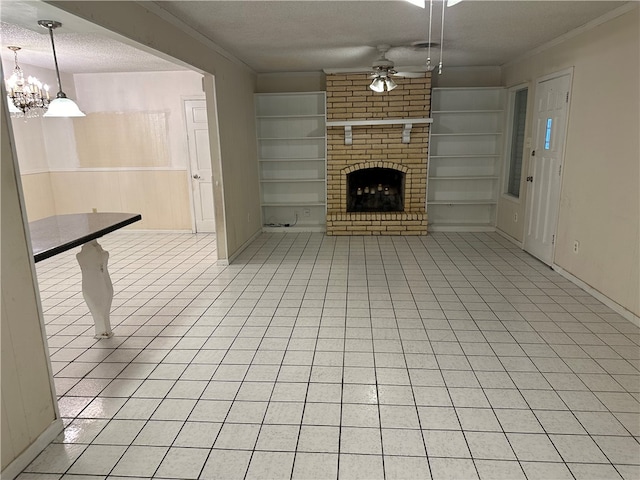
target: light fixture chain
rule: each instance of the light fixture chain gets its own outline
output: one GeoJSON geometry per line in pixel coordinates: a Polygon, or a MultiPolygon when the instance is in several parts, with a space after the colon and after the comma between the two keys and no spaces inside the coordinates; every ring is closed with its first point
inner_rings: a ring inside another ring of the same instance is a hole
{"type": "Polygon", "coordinates": [[[433,4],[433,0],[430,0],[429,9],[429,18],[428,41],[428,51],[427,66],[427,70],[431,71],[431,48],[432,30],[432,26],[433,4]]]}
{"type": "Polygon", "coordinates": [[[442,8],[441,26],[440,51],[440,55],[439,66],[438,74],[442,74],[443,60],[443,50],[444,36],[445,14],[446,4],[445,6],[445,1],[443,1],[442,8]]]}

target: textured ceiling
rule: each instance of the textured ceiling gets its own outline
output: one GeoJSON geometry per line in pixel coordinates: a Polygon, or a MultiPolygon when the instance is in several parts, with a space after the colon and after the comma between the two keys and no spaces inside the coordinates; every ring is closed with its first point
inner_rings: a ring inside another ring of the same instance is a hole
{"type": "MultiPolygon", "coordinates": [[[[426,52],[406,47],[414,42],[428,39],[429,8],[421,9],[404,1],[261,1],[167,1],[155,3],[184,21],[259,72],[302,71],[368,66],[377,56],[376,44],[389,44],[395,47],[387,55],[399,65],[420,65],[426,62],[426,52]]],[[[580,26],[625,3],[605,1],[466,1],[445,9],[444,64],[451,66],[497,66],[580,26]]],[[[443,1],[434,1],[432,41],[439,41],[443,1]]],[[[433,58],[440,54],[432,52],[433,58]]]]}
{"type": "MultiPolygon", "coordinates": [[[[421,9],[401,0],[385,1],[210,1],[159,1],[154,4],[199,32],[257,72],[296,72],[366,68],[377,57],[376,44],[389,44],[393,46],[388,55],[398,66],[421,66],[426,62],[426,52],[410,47],[411,43],[428,39],[428,9],[421,9]]],[[[444,51],[444,66],[492,66],[501,65],[594,19],[626,3],[609,1],[486,1],[467,0],[445,10],[444,51]]],[[[2,0],[0,14],[2,55],[4,59],[13,54],[5,48],[10,44],[24,47],[19,55],[20,62],[52,68],[51,49],[47,31],[37,26],[37,20],[44,18],[62,21],[63,26],[54,33],[61,70],[74,73],[119,71],[155,71],[184,69],[181,65],[143,51],[94,25],[69,15],[41,2],[17,0],[2,0]]],[[[442,0],[434,1],[433,41],[439,41],[442,0]]],[[[434,51],[431,58],[437,60],[440,52],[434,51]]]]}
{"type": "Polygon", "coordinates": [[[131,42],[84,20],[71,15],[43,2],[30,0],[0,0],[0,53],[5,64],[13,63],[13,53],[6,48],[13,45],[23,48],[18,53],[19,62],[50,69],[54,68],[52,50],[48,30],[38,25],[38,20],[54,20],[62,22],[62,26],[54,30],[54,37],[60,71],[71,73],[122,72],[143,71],[172,71],[184,69],[179,63],[169,61],[135,47],[131,42]]]}

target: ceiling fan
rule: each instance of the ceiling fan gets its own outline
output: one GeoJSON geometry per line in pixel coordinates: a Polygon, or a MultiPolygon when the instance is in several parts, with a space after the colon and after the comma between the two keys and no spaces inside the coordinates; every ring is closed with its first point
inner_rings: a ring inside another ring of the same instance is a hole
{"type": "Polygon", "coordinates": [[[419,78],[425,75],[425,71],[407,72],[400,72],[395,69],[395,63],[386,57],[386,53],[392,48],[387,44],[377,45],[380,55],[373,63],[371,77],[373,80],[369,88],[376,92],[382,92],[385,90],[390,91],[394,89],[397,85],[391,77],[419,78]]]}

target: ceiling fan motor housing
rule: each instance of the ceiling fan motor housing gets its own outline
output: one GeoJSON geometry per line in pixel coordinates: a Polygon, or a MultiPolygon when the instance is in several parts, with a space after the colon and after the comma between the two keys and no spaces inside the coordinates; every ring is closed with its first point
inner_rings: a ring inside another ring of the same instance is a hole
{"type": "Polygon", "coordinates": [[[385,58],[381,58],[373,62],[372,67],[376,69],[386,70],[391,69],[394,67],[394,63],[391,61],[385,58]]]}

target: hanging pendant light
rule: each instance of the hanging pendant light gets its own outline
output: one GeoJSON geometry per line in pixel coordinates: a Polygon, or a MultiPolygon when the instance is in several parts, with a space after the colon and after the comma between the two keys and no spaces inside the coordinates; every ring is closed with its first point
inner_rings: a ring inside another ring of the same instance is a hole
{"type": "Polygon", "coordinates": [[[49,104],[49,86],[39,81],[36,77],[30,76],[25,79],[23,71],[18,63],[18,52],[22,48],[17,46],[6,47],[14,52],[15,67],[11,76],[5,80],[8,100],[9,111],[12,117],[24,117],[28,118],[38,116],[49,104]]]}
{"type": "Polygon", "coordinates": [[[62,25],[60,22],[49,20],[39,20],[37,24],[49,30],[53,53],[56,72],[58,85],[58,92],[55,99],[51,102],[47,111],[43,116],[46,117],[82,117],[86,115],[81,111],[74,101],[68,98],[62,90],[61,82],[57,59],[53,34],[53,29],[60,27],[62,25]]]}

